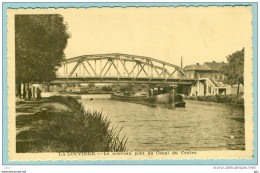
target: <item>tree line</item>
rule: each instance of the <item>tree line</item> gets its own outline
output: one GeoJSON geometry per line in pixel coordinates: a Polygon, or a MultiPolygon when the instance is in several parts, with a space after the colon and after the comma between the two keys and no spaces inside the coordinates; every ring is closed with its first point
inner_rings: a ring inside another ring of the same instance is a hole
{"type": "Polygon", "coordinates": [[[61,61],[65,59],[64,49],[66,48],[68,40],[70,36],[67,31],[67,27],[62,16],[58,14],[45,14],[43,15],[16,15],[15,18],[15,73],[17,89],[17,95],[21,96],[21,84],[25,85],[24,86],[24,91],[26,83],[29,87],[29,83],[44,83],[48,84],[51,80],[55,78],[55,74],[59,66],[61,61]]]}
{"type": "Polygon", "coordinates": [[[244,47],[243,49],[235,52],[230,55],[227,56],[227,60],[228,62],[226,66],[224,66],[223,71],[223,72],[226,77],[225,81],[224,82],[228,84],[233,85],[237,84],[238,86],[237,90],[237,94],[239,94],[239,92],[240,84],[244,85],[244,54],[245,52],[244,47]]]}

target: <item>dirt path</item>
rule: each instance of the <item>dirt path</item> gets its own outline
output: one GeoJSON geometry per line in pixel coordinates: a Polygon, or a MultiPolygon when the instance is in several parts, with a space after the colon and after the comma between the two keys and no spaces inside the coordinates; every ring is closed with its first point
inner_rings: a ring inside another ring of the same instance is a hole
{"type": "Polygon", "coordinates": [[[17,99],[16,102],[16,135],[23,131],[26,131],[30,129],[29,124],[30,120],[37,111],[39,111],[39,108],[40,104],[44,101],[39,101],[33,100],[29,101],[25,101],[22,99],[17,99]]]}

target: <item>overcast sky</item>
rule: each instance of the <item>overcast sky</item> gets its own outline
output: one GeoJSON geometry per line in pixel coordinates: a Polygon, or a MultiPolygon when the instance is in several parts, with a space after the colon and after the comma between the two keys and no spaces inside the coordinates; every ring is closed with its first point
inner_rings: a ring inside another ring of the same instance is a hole
{"type": "Polygon", "coordinates": [[[251,41],[252,26],[251,23],[251,7],[176,7],[164,8],[95,8],[63,10],[62,14],[68,26],[68,30],[71,35],[65,52],[66,58],[71,58],[77,56],[88,54],[119,53],[148,56],[180,66],[181,55],[183,58],[184,66],[196,63],[203,63],[206,61],[226,62],[226,56],[245,47],[245,50],[250,48],[247,43],[251,41]]]}

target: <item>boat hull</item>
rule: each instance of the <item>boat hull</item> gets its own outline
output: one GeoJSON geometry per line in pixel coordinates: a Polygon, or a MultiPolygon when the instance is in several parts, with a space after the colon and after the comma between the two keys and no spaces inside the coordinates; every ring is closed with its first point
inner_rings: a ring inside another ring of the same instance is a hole
{"type": "Polygon", "coordinates": [[[134,103],[147,104],[152,104],[150,105],[159,104],[171,104],[175,106],[176,107],[185,107],[186,103],[183,101],[182,100],[178,101],[174,101],[174,96],[170,94],[163,94],[152,97],[144,96],[130,96],[120,95],[112,94],[111,97],[111,99],[123,101],[134,102],[134,103]]]}

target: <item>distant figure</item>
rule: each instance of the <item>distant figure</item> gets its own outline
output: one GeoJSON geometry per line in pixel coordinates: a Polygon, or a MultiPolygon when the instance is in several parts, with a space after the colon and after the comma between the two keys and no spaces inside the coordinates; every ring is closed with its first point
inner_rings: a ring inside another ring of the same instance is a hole
{"type": "Polygon", "coordinates": [[[28,95],[28,99],[31,100],[32,94],[31,88],[29,88],[28,95]]]}
{"type": "Polygon", "coordinates": [[[149,90],[149,96],[152,97],[153,97],[153,89],[151,87],[149,90]]]}
{"type": "Polygon", "coordinates": [[[41,100],[41,91],[38,87],[37,90],[37,100],[41,100]]]}
{"type": "Polygon", "coordinates": [[[173,91],[169,92],[169,98],[168,103],[171,104],[174,102],[174,97],[173,99],[174,95],[173,97],[173,92],[171,92],[173,91]]]}
{"type": "Polygon", "coordinates": [[[198,93],[196,90],[196,97],[198,93]]]}
{"type": "Polygon", "coordinates": [[[23,93],[23,99],[26,99],[26,90],[24,88],[23,93]]]}

